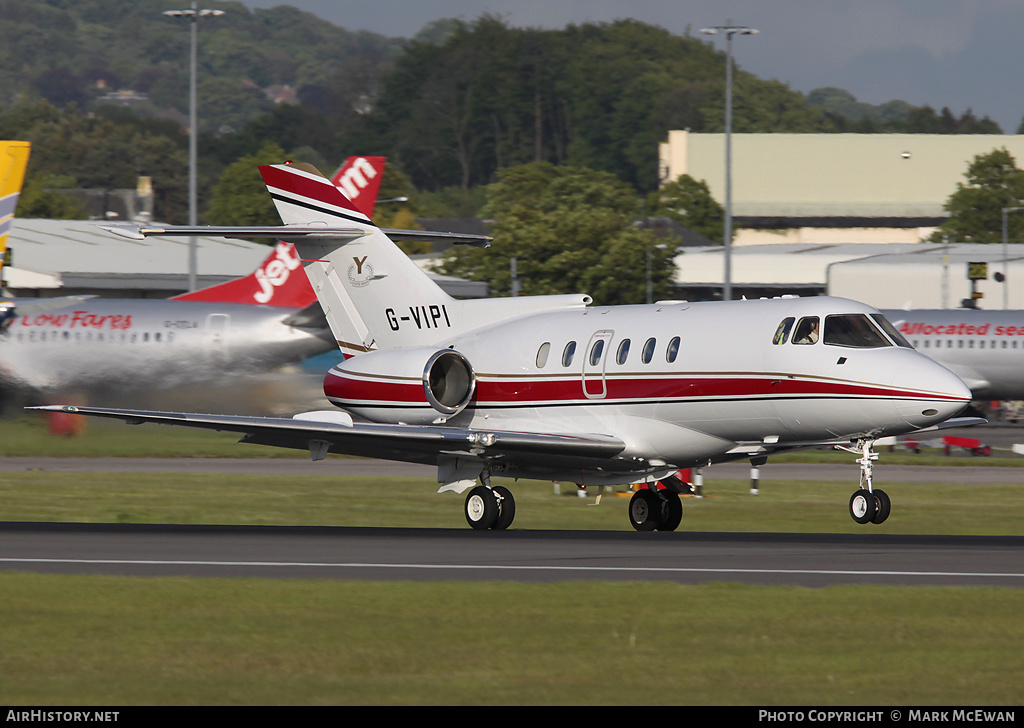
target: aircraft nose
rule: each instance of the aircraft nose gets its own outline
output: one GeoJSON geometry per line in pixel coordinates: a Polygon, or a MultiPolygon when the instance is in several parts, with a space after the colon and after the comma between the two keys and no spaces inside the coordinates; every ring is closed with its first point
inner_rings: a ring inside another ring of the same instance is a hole
{"type": "Polygon", "coordinates": [[[934,425],[958,414],[970,403],[972,396],[970,389],[957,375],[932,360],[921,355],[903,366],[896,368],[893,379],[893,388],[904,394],[896,400],[896,408],[900,417],[913,427],[924,427],[934,425]]]}

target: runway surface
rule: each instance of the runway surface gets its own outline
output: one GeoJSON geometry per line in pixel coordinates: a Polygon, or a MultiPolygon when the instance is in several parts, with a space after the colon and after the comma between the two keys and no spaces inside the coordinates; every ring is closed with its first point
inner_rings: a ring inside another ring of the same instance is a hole
{"type": "MultiPolygon", "coordinates": [[[[53,573],[405,580],[510,580],[532,582],[579,580],[627,581],[654,580],[693,584],[715,581],[819,587],[834,584],[862,583],[900,585],[1024,586],[1024,537],[975,537],[801,534],[484,531],[429,529],[180,526],[103,524],[0,523],[0,569],[53,573]]],[[[213,473],[350,476],[409,476],[436,482],[435,467],[353,458],[332,458],[318,462],[295,458],[0,458],[0,471],[213,473]]],[[[1024,468],[974,466],[974,458],[959,456],[957,466],[934,467],[885,465],[884,452],[875,472],[877,482],[1024,483],[1024,468]]],[[[760,468],[761,485],[768,488],[773,479],[857,483],[859,471],[852,455],[848,465],[771,463],[760,468]]],[[[717,480],[746,480],[751,476],[748,463],[720,464],[703,471],[705,486],[717,480]]],[[[1016,427],[1004,439],[1018,440],[1016,427]]]]}
{"type": "Polygon", "coordinates": [[[1024,538],[867,535],[493,531],[430,529],[255,527],[0,523],[0,569],[52,573],[217,577],[332,578],[371,580],[501,580],[536,582],[583,580],[608,581],[669,581],[685,585],[722,581],[751,584],[819,587],[837,584],[938,585],[1024,587],[1024,538]]]}

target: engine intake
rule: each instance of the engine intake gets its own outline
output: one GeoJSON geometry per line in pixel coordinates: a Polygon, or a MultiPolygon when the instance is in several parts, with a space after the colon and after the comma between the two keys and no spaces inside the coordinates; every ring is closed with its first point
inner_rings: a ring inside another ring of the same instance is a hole
{"type": "Polygon", "coordinates": [[[447,415],[457,414],[463,410],[472,398],[475,390],[475,379],[470,362],[460,353],[450,349],[436,352],[428,360],[423,371],[424,390],[428,401],[435,410],[447,415]]]}

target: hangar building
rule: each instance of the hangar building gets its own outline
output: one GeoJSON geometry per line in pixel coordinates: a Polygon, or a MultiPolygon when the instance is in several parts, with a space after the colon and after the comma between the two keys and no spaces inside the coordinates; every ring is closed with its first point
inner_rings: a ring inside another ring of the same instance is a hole
{"type": "MultiPolygon", "coordinates": [[[[1009,308],[1024,308],[1024,244],[997,245],[935,244],[925,242],[947,216],[944,206],[976,156],[1004,148],[1024,165],[1024,135],[822,134],[732,134],[733,288],[736,296],[833,294],[858,299],[879,307],[956,307],[977,292],[983,296],[973,299],[982,308],[1003,308],[1004,294],[1009,308]],[[970,282],[966,267],[969,262],[987,262],[987,279],[970,282]],[[1006,276],[1006,285],[996,280],[996,273],[1006,276]]],[[[725,134],[701,134],[673,130],[659,147],[660,176],[664,183],[683,174],[705,181],[717,202],[725,201],[725,134]]],[[[724,265],[721,247],[688,248],[676,259],[678,296],[702,301],[720,296],[724,265]]]]}
{"type": "MultiPolygon", "coordinates": [[[[832,134],[733,134],[732,139],[732,207],[736,246],[777,243],[915,243],[927,238],[947,216],[943,206],[976,156],[1004,147],[1024,165],[1024,135],[832,134]]],[[[707,183],[714,198],[722,204],[725,198],[724,134],[703,134],[670,130],[667,141],[659,145],[659,174],[664,183],[685,174],[707,183]]]]}

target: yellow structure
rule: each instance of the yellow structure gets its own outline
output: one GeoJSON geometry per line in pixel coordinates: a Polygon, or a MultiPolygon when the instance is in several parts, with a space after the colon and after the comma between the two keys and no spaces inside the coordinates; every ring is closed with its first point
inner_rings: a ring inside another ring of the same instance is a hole
{"type": "Polygon", "coordinates": [[[8,237],[14,218],[18,200],[22,187],[30,151],[30,143],[19,141],[0,141],[0,189],[0,278],[2,278],[2,268],[6,258],[8,237]]]}
{"type": "MultiPolygon", "coordinates": [[[[873,243],[917,243],[930,235],[947,216],[943,207],[975,157],[1003,147],[1024,165],[1024,135],[830,134],[732,134],[732,139],[732,208],[737,227],[734,245],[778,243],[806,244],[873,243]]],[[[671,131],[666,142],[659,144],[660,174],[663,184],[685,174],[707,183],[714,198],[720,202],[725,198],[724,135],[671,131]]]]}

